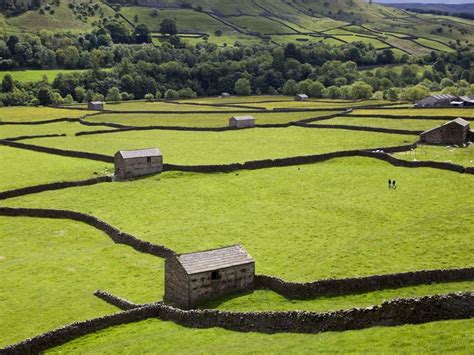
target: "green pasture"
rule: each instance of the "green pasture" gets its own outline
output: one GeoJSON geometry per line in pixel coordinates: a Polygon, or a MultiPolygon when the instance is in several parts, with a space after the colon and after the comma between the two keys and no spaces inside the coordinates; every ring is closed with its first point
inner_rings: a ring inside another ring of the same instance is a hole
{"type": "Polygon", "coordinates": [[[291,33],[297,33],[293,29],[277,21],[275,21],[270,18],[259,16],[238,16],[236,17],[231,17],[226,19],[235,25],[239,27],[248,31],[259,32],[263,34],[291,33]]]}
{"type": "Polygon", "coordinates": [[[439,51],[448,52],[454,52],[454,49],[453,49],[448,46],[444,44],[430,39],[424,38],[419,38],[414,41],[435,50],[439,51]]]}
{"type": "Polygon", "coordinates": [[[452,108],[447,109],[443,108],[420,108],[398,109],[397,108],[380,110],[374,108],[372,109],[358,109],[354,110],[354,114],[361,115],[361,114],[366,115],[390,115],[410,117],[423,116],[445,116],[447,121],[451,120],[451,119],[460,117],[473,118],[474,116],[474,109],[452,108]]]}
{"type": "Polygon", "coordinates": [[[273,35],[271,36],[273,41],[280,44],[292,43],[299,44],[306,44],[316,42],[320,42],[325,38],[323,37],[317,37],[308,35],[300,34],[296,34],[294,35],[273,35]]]}
{"type": "Polygon", "coordinates": [[[355,132],[342,130],[324,129],[311,129],[296,127],[287,128],[258,128],[219,132],[196,132],[160,130],[123,132],[97,135],[90,135],[75,137],[68,136],[51,138],[29,139],[24,142],[43,146],[112,155],[119,150],[129,150],[158,146],[164,155],[164,159],[167,163],[192,165],[207,164],[225,164],[255,160],[327,153],[341,150],[368,149],[413,143],[417,137],[406,135],[397,135],[368,132],[355,132]]]}
{"type": "Polygon", "coordinates": [[[0,191],[3,191],[52,182],[78,180],[96,177],[107,174],[113,173],[113,166],[109,164],[85,159],[76,159],[43,153],[29,151],[0,145],[0,160],[2,173],[0,176],[0,191]]]}
{"type": "Polygon", "coordinates": [[[424,352],[431,353],[443,352],[462,353],[469,353],[472,348],[472,338],[469,331],[474,325],[474,320],[443,321],[425,324],[394,327],[380,327],[362,330],[316,334],[280,334],[238,333],[216,328],[201,330],[188,329],[168,322],[151,319],[138,323],[120,326],[89,335],[52,350],[47,353],[73,353],[77,352],[88,353],[154,353],[159,346],[160,351],[175,354],[198,352],[207,353],[224,353],[239,354],[244,353],[261,354],[265,353],[286,354],[293,352],[312,353],[336,353],[340,352],[361,353],[393,353],[395,348],[398,352],[416,353],[424,352]]]}
{"type": "Polygon", "coordinates": [[[13,79],[22,82],[29,82],[27,81],[35,82],[42,81],[45,75],[51,83],[55,79],[58,74],[66,74],[81,73],[86,70],[78,70],[56,69],[52,69],[50,70],[32,70],[10,71],[0,71],[0,81],[7,74],[11,75],[13,79]]]}
{"type": "MultiPolygon", "coordinates": [[[[182,111],[192,112],[205,111],[230,111],[234,109],[227,107],[197,105],[173,103],[161,101],[148,102],[146,101],[124,101],[126,102],[114,103],[105,103],[104,110],[113,111],[182,111]]],[[[86,108],[87,104],[78,104],[70,106],[72,108],[86,108]]],[[[239,108],[240,111],[246,111],[246,108],[239,108]]]]}
{"type": "MultiPolygon", "coordinates": [[[[229,118],[233,116],[232,114],[197,114],[193,115],[159,114],[105,114],[93,116],[86,120],[90,122],[102,122],[113,123],[131,126],[171,126],[194,127],[223,127],[228,126],[229,118]]],[[[256,120],[256,124],[263,124],[286,123],[299,120],[333,114],[333,111],[319,111],[315,112],[308,112],[286,113],[277,112],[275,113],[251,113],[256,120]]]]}
{"type": "Polygon", "coordinates": [[[0,139],[12,138],[22,136],[29,136],[51,134],[60,134],[73,135],[77,132],[95,130],[108,127],[98,127],[88,126],[82,125],[76,122],[55,122],[57,123],[52,123],[36,125],[0,125],[0,139]]]}
{"type": "Polygon", "coordinates": [[[162,293],[163,263],[161,259],[134,251],[128,247],[115,244],[103,233],[84,224],[72,221],[11,217],[0,217],[0,268],[2,275],[2,286],[0,290],[0,313],[2,317],[0,324],[0,347],[8,345],[70,323],[116,312],[116,308],[96,298],[93,294],[97,289],[103,289],[120,294],[124,294],[138,302],[153,302],[162,293]]]}
{"type": "Polygon", "coordinates": [[[419,160],[417,161],[423,160],[447,162],[458,164],[468,167],[474,167],[474,146],[472,145],[466,148],[461,147],[443,146],[436,146],[420,145],[418,148],[412,151],[394,154],[396,157],[407,160],[414,161],[419,160]]]}
{"type": "Polygon", "coordinates": [[[471,175],[427,168],[415,169],[395,167],[385,162],[369,158],[342,158],[316,164],[222,174],[164,173],[153,177],[120,183],[110,183],[31,195],[3,201],[6,206],[62,208],[91,214],[125,231],[145,240],[167,246],[180,253],[213,248],[239,243],[243,245],[256,260],[257,273],[271,274],[292,281],[306,281],[334,277],[348,277],[439,268],[467,267],[473,264],[472,225],[474,221],[474,206],[465,203],[465,192],[474,189],[474,182],[471,175]],[[386,184],[389,178],[397,180],[398,190],[389,189],[386,184]]]}
{"type": "MultiPolygon", "coordinates": [[[[194,99],[187,99],[179,100],[176,102],[185,103],[191,103],[214,104],[237,104],[253,106],[254,103],[259,103],[281,101],[294,101],[294,96],[274,95],[263,95],[241,96],[233,95],[228,97],[201,97],[194,99]]],[[[341,100],[331,100],[337,103],[341,100]]]]}
{"type": "Polygon", "coordinates": [[[18,106],[16,107],[4,107],[0,108],[0,122],[32,122],[37,121],[50,120],[62,118],[78,118],[87,113],[80,110],[73,110],[57,108],[45,107],[22,107],[18,106]]]}
{"type": "Polygon", "coordinates": [[[306,101],[294,101],[296,100],[274,102],[260,103],[255,103],[250,105],[252,106],[259,107],[269,109],[284,109],[291,108],[295,109],[300,108],[304,109],[321,108],[348,108],[360,106],[371,105],[376,105],[384,103],[387,103],[387,101],[379,100],[350,101],[346,100],[323,100],[311,99],[306,101]]]}
{"type": "Polygon", "coordinates": [[[390,119],[367,117],[360,117],[342,116],[327,120],[314,122],[313,125],[324,124],[340,125],[359,126],[377,127],[393,129],[416,130],[422,131],[439,126],[445,123],[445,120],[434,120],[412,119],[390,119]]]}
{"type": "Polygon", "coordinates": [[[386,44],[375,38],[370,38],[354,35],[336,35],[334,37],[345,42],[351,43],[354,42],[362,42],[367,44],[371,44],[376,49],[380,49],[390,47],[390,45],[386,44]]]}

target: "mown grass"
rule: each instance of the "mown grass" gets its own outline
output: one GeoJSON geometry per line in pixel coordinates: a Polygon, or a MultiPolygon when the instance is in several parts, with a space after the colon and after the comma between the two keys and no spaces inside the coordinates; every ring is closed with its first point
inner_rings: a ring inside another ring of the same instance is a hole
{"type": "MultiPolygon", "coordinates": [[[[174,103],[159,101],[152,102],[140,101],[127,101],[129,102],[111,103],[106,103],[104,107],[106,110],[115,111],[178,111],[182,112],[185,111],[189,112],[208,111],[231,111],[233,108],[225,107],[212,106],[196,105],[190,105],[174,103]]],[[[78,104],[70,106],[71,107],[85,108],[88,107],[84,104],[78,104]]],[[[243,108],[239,108],[239,111],[245,111],[249,109],[243,108]]]]}
{"type": "Polygon", "coordinates": [[[85,179],[95,177],[113,172],[113,168],[110,164],[83,159],[64,157],[3,146],[0,146],[0,162],[2,173],[0,176],[0,191],[59,181],[65,181],[85,179]]]}
{"type": "Polygon", "coordinates": [[[401,109],[388,109],[380,110],[376,109],[357,109],[353,112],[358,115],[389,115],[404,116],[408,117],[413,116],[446,116],[446,121],[447,121],[453,118],[462,117],[467,117],[469,118],[474,117],[474,110],[470,109],[454,108],[444,109],[446,108],[423,108],[417,109],[413,108],[400,110],[401,109]]]}
{"type": "Polygon", "coordinates": [[[354,42],[361,42],[367,44],[371,44],[376,49],[386,48],[390,46],[383,42],[375,38],[370,38],[354,35],[349,35],[339,35],[333,36],[336,38],[345,42],[351,43],[354,42]]]}
{"type": "Polygon", "coordinates": [[[389,119],[369,117],[361,117],[341,116],[343,117],[338,117],[327,120],[314,122],[313,125],[324,124],[344,125],[355,126],[363,126],[395,129],[418,130],[423,131],[441,125],[447,121],[443,120],[434,120],[412,119],[389,119]]]}
{"type": "Polygon", "coordinates": [[[58,108],[42,107],[2,107],[0,110],[0,122],[31,122],[36,121],[49,120],[61,118],[77,118],[83,116],[85,112],[78,110],[71,110],[58,108]]]}
{"type": "MultiPolygon", "coordinates": [[[[197,113],[194,115],[158,114],[104,114],[90,117],[86,121],[95,122],[105,122],[133,126],[151,126],[155,125],[162,126],[203,127],[223,127],[228,126],[228,121],[232,114],[201,114],[197,113]]],[[[256,119],[256,124],[261,124],[286,123],[314,117],[318,117],[335,113],[332,111],[319,111],[315,112],[279,113],[254,113],[250,114],[256,119]]]]}
{"type": "Polygon", "coordinates": [[[474,144],[466,148],[449,146],[437,146],[421,145],[416,149],[408,152],[398,153],[394,155],[397,157],[403,159],[412,161],[421,160],[448,162],[462,165],[468,167],[474,167],[474,144]]]}
{"type": "Polygon", "coordinates": [[[338,102],[337,100],[323,100],[311,99],[313,100],[302,101],[304,102],[292,100],[294,101],[275,102],[259,103],[252,104],[252,106],[260,107],[270,109],[299,108],[304,108],[308,109],[313,108],[346,108],[369,105],[375,105],[380,104],[387,103],[387,101],[372,100],[356,101],[352,101],[342,100],[338,102]]]}
{"type": "Polygon", "coordinates": [[[2,79],[6,74],[10,74],[14,80],[22,82],[29,82],[27,81],[35,82],[43,80],[43,76],[47,76],[48,80],[51,82],[56,78],[58,74],[64,74],[81,73],[86,70],[78,70],[56,69],[49,70],[32,70],[10,71],[0,71],[0,79],[2,79]]]}
{"type": "Polygon", "coordinates": [[[466,320],[435,322],[421,325],[412,325],[396,327],[379,327],[362,330],[339,332],[330,332],[318,334],[280,334],[238,333],[216,328],[201,330],[188,329],[169,322],[164,322],[154,319],[117,327],[101,331],[95,334],[86,336],[60,347],[52,349],[49,353],[146,353],[154,353],[158,347],[162,352],[178,354],[187,353],[207,353],[254,354],[273,353],[277,354],[300,353],[336,353],[340,352],[357,353],[391,353],[396,352],[419,353],[436,353],[441,352],[468,353],[472,350],[473,342],[470,330],[474,325],[474,320],[466,320]]]}
{"type": "Polygon", "coordinates": [[[452,48],[442,43],[425,38],[419,38],[414,41],[416,42],[433,49],[439,51],[448,52],[452,52],[456,51],[452,48]]]}
{"type": "Polygon", "coordinates": [[[2,286],[0,290],[0,313],[2,317],[0,324],[0,347],[13,343],[66,324],[116,312],[116,308],[96,298],[93,294],[97,289],[103,289],[120,294],[125,294],[138,302],[149,302],[156,301],[162,287],[163,263],[161,259],[148,255],[139,253],[128,247],[115,244],[104,234],[84,224],[72,221],[11,217],[0,217],[0,269],[2,276],[2,286]]]}
{"type": "Polygon", "coordinates": [[[245,29],[249,31],[255,31],[265,34],[292,33],[297,33],[292,29],[277,21],[273,21],[272,19],[264,17],[258,16],[239,16],[226,19],[241,28],[245,29]]]}
{"type": "Polygon", "coordinates": [[[117,133],[74,137],[64,137],[33,139],[24,140],[25,142],[44,146],[113,155],[116,151],[126,149],[136,149],[156,146],[163,152],[165,162],[169,163],[194,165],[203,164],[224,164],[254,160],[326,153],[341,150],[377,148],[412,143],[417,139],[413,136],[325,129],[311,129],[295,127],[269,129],[259,128],[220,132],[191,132],[158,130],[121,132],[117,133]]]}
{"type": "Polygon", "coordinates": [[[309,281],[333,277],[349,277],[440,268],[468,267],[474,263],[473,235],[474,207],[466,202],[466,192],[474,189],[474,181],[470,175],[428,168],[414,169],[395,167],[385,162],[368,158],[344,158],[311,165],[238,172],[230,174],[211,174],[167,173],[133,181],[47,192],[3,201],[6,206],[61,208],[89,213],[143,239],[167,246],[180,253],[213,248],[240,243],[255,257],[257,273],[269,274],[293,281],[309,281]],[[394,190],[387,187],[387,179],[397,179],[398,189],[394,190]]]}
{"type": "Polygon", "coordinates": [[[49,134],[62,134],[73,135],[77,132],[84,131],[96,130],[101,128],[105,129],[108,127],[100,127],[86,126],[76,122],[55,122],[57,123],[52,123],[36,125],[0,125],[0,139],[11,138],[21,136],[29,136],[49,134]]]}

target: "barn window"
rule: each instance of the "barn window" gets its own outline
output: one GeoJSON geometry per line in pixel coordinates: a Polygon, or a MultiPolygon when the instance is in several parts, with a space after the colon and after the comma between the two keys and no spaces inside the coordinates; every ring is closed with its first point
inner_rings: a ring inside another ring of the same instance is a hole
{"type": "Polygon", "coordinates": [[[150,164],[151,162],[151,157],[147,157],[147,163],[150,164]]]}
{"type": "Polygon", "coordinates": [[[212,271],[211,276],[211,280],[219,280],[221,277],[219,271],[212,271]]]}

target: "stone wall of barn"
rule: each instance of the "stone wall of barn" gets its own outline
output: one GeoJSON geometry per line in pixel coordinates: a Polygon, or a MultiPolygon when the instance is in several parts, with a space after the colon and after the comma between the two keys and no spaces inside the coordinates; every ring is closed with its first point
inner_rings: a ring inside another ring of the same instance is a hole
{"type": "Polygon", "coordinates": [[[144,157],[129,159],[122,159],[118,153],[115,157],[115,175],[120,178],[125,179],[153,174],[163,171],[163,156],[144,157]]]}
{"type": "Polygon", "coordinates": [[[238,120],[231,118],[229,120],[229,125],[230,127],[239,128],[250,128],[255,127],[255,120],[238,120]]]}
{"type": "Polygon", "coordinates": [[[250,263],[248,264],[235,266],[223,269],[195,274],[189,276],[190,298],[188,308],[195,306],[209,300],[218,298],[229,294],[253,290],[255,273],[255,263],[250,263]]]}
{"type": "Polygon", "coordinates": [[[454,123],[452,123],[424,133],[420,137],[422,143],[435,144],[451,144],[462,145],[467,141],[469,128],[468,126],[464,127],[458,125],[454,123]]]}
{"type": "Polygon", "coordinates": [[[188,308],[190,304],[189,297],[190,288],[189,287],[189,277],[181,265],[177,260],[176,257],[172,257],[165,260],[165,290],[164,301],[168,304],[176,306],[182,308],[188,308]]]}

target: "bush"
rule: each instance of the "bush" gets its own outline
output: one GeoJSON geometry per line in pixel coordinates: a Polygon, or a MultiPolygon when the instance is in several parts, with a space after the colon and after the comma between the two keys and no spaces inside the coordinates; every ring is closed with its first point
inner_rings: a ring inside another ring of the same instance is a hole
{"type": "Polygon", "coordinates": [[[238,95],[247,96],[252,94],[252,92],[250,82],[248,79],[242,78],[241,78],[235,83],[234,90],[238,95]]]}
{"type": "Polygon", "coordinates": [[[153,94],[149,93],[147,93],[144,97],[146,101],[150,102],[154,100],[155,98],[153,94]]]}
{"type": "Polygon", "coordinates": [[[196,98],[197,96],[196,92],[195,92],[190,88],[185,88],[178,91],[178,96],[181,98],[196,98]]]}
{"type": "Polygon", "coordinates": [[[166,99],[170,100],[179,98],[179,96],[178,92],[172,89],[168,89],[165,94],[165,99],[166,99]]]}

